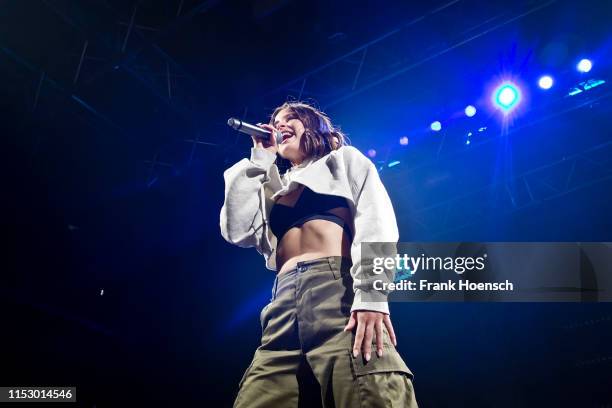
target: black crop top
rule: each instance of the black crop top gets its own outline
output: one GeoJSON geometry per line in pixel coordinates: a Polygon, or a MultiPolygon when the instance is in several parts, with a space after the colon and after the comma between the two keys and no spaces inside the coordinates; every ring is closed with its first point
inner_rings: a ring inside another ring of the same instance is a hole
{"type": "Polygon", "coordinates": [[[315,193],[305,185],[300,195],[294,206],[292,207],[277,203],[272,207],[269,218],[271,230],[280,242],[285,233],[293,227],[300,226],[309,220],[320,219],[327,220],[335,223],[341,226],[347,233],[352,242],[352,234],[350,228],[341,217],[328,211],[337,207],[349,208],[346,199],[339,196],[320,194],[315,193]]]}

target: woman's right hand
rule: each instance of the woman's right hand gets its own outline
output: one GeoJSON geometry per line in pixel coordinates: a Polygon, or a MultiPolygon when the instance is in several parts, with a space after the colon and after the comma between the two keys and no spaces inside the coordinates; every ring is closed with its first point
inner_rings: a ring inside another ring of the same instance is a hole
{"type": "Polygon", "coordinates": [[[269,151],[276,154],[278,151],[278,147],[276,142],[276,138],[274,135],[277,130],[272,126],[268,124],[264,124],[258,123],[257,126],[270,131],[269,137],[267,140],[258,138],[254,137],[256,136],[251,136],[253,143],[253,147],[257,148],[261,148],[269,151]]]}

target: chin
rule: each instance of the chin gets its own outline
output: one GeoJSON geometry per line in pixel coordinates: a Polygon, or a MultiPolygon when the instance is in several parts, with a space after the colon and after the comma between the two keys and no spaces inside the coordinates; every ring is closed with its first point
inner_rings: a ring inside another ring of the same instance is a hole
{"type": "Polygon", "coordinates": [[[279,149],[279,155],[283,158],[289,160],[293,160],[296,156],[295,152],[293,150],[290,146],[281,146],[279,149]]]}

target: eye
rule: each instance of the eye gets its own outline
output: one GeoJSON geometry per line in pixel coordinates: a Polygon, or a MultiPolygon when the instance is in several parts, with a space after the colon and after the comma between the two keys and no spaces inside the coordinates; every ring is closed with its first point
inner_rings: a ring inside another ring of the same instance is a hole
{"type": "MultiPolygon", "coordinates": [[[[299,119],[297,115],[293,114],[288,114],[288,115],[284,117],[284,121],[287,125],[291,120],[299,119]]],[[[276,121],[276,119],[273,124],[274,127],[277,127],[280,123],[280,121],[276,121]]]]}

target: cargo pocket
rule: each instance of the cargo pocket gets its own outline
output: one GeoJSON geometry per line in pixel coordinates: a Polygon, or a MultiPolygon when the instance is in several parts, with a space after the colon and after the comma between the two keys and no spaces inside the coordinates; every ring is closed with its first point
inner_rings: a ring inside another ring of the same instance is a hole
{"type": "Polygon", "coordinates": [[[386,372],[398,372],[408,375],[411,379],[415,378],[413,374],[409,369],[395,348],[385,346],[383,349],[383,357],[378,357],[374,347],[371,356],[370,361],[366,361],[361,352],[357,357],[352,357],[352,348],[348,351],[351,358],[354,376],[358,377],[363,375],[386,372]]]}
{"type": "Polygon", "coordinates": [[[361,353],[356,357],[352,357],[352,350],[348,350],[351,361],[352,369],[362,407],[417,407],[412,382],[414,376],[394,347],[384,347],[382,357],[378,357],[374,350],[370,360],[366,362],[361,353]]]}

